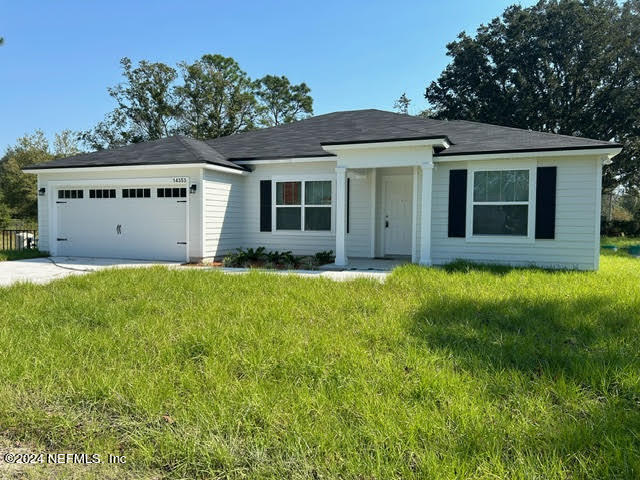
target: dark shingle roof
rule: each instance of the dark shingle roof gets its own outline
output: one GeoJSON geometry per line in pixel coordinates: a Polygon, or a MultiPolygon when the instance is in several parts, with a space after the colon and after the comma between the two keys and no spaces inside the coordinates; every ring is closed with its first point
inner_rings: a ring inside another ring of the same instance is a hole
{"type": "Polygon", "coordinates": [[[611,142],[570,136],[547,133],[461,120],[445,122],[444,129],[449,132],[449,137],[453,144],[448,148],[438,153],[438,156],[446,156],[466,154],[501,153],[524,151],[564,150],[615,147],[621,146],[611,142]]]}
{"type": "Polygon", "coordinates": [[[304,120],[267,129],[257,130],[206,141],[227,158],[235,160],[324,156],[331,155],[321,148],[323,143],[358,142],[423,138],[437,136],[446,136],[445,132],[436,128],[443,122],[435,120],[403,115],[377,110],[356,110],[321,115],[304,120]]]}
{"type": "Polygon", "coordinates": [[[519,129],[466,121],[446,121],[417,117],[372,109],[332,113],[268,129],[259,130],[208,140],[207,143],[223,154],[227,159],[235,160],[327,156],[328,152],[322,149],[323,144],[402,140],[432,138],[445,138],[452,145],[436,155],[443,156],[466,154],[573,149],[618,146],[609,142],[519,129]]]}
{"type": "Polygon", "coordinates": [[[145,165],[182,164],[207,163],[241,170],[245,168],[226,159],[218,152],[204,142],[183,136],[173,136],[157,140],[133,144],[113,149],[87,153],[29,166],[28,169],[39,169],[85,167],[126,166],[145,165]]]}
{"type": "Polygon", "coordinates": [[[321,147],[328,144],[390,141],[435,138],[444,138],[451,146],[436,153],[440,157],[467,154],[583,149],[621,146],[611,142],[518,129],[467,121],[442,121],[371,109],[331,113],[284,125],[203,141],[180,136],[103,151],[93,152],[30,167],[34,169],[45,168],[200,163],[204,162],[239,169],[243,168],[232,162],[242,160],[332,156],[321,147]]]}

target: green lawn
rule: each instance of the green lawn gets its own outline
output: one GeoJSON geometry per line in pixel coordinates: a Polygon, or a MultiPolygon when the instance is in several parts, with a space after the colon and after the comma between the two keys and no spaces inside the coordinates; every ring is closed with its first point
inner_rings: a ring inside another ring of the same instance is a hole
{"type": "MultiPolygon", "coordinates": [[[[478,268],[462,264],[446,270],[407,266],[397,269],[384,284],[366,280],[346,283],[265,274],[227,275],[217,272],[168,270],[163,268],[107,271],[61,280],[45,286],[19,285],[0,291],[0,436],[46,451],[126,454],[125,472],[133,477],[174,478],[503,478],[624,479],[640,477],[640,260],[618,255],[603,255],[600,272],[550,272],[532,269],[478,268]]],[[[106,466],[101,477],[118,470],[106,466]]]]}
{"type": "Polygon", "coordinates": [[[640,245],[640,238],[630,237],[601,237],[601,245],[615,245],[622,249],[627,248],[631,246],[640,245]]]}

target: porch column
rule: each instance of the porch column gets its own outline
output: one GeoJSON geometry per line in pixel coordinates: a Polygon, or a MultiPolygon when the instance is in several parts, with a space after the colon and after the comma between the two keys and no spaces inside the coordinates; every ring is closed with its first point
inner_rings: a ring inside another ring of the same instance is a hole
{"type": "Polygon", "coordinates": [[[431,228],[432,206],[432,190],[433,164],[432,160],[421,164],[422,177],[421,190],[421,227],[420,250],[420,258],[419,263],[423,265],[431,265],[431,228]]]}
{"type": "Polygon", "coordinates": [[[336,249],[335,264],[338,266],[346,266],[348,261],[346,254],[345,240],[346,228],[346,168],[342,167],[336,167],[336,249]]]}

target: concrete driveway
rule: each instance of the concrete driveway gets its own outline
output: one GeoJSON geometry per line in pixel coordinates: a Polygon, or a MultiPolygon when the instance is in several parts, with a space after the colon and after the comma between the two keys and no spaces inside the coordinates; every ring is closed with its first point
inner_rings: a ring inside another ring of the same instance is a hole
{"type": "Polygon", "coordinates": [[[24,260],[0,262],[0,286],[8,286],[18,282],[27,282],[42,284],[71,275],[80,275],[107,268],[146,267],[157,265],[174,266],[180,264],[176,262],[150,261],[100,258],[64,257],[51,257],[24,260]]]}

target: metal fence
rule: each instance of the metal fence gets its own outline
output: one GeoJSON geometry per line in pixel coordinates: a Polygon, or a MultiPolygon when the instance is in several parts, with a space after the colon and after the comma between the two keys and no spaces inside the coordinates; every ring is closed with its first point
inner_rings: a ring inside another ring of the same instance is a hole
{"type": "Polygon", "coordinates": [[[19,250],[36,249],[38,244],[38,230],[22,229],[1,230],[1,250],[19,250]]]}

